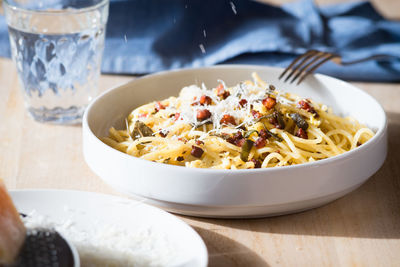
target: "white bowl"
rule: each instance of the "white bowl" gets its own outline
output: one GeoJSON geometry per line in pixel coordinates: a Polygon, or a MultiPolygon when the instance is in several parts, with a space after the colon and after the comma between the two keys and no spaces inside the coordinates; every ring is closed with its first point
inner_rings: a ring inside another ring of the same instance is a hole
{"type": "Polygon", "coordinates": [[[319,206],[334,200],[357,188],[378,170],[384,162],[387,152],[387,122],[385,112],[377,101],[361,90],[343,81],[323,75],[316,75],[309,77],[299,86],[285,84],[276,79],[283,69],[271,67],[227,65],[205,68],[179,70],[149,75],[108,91],[96,98],[88,107],[83,120],[83,150],[85,159],[90,168],[107,183],[118,190],[134,197],[146,198],[149,203],[173,212],[189,215],[209,217],[260,217],[291,213],[319,206]],[[267,169],[237,170],[194,169],[158,163],[140,159],[120,152],[104,144],[98,137],[108,136],[108,129],[112,126],[123,129],[125,117],[136,107],[155,100],[161,100],[170,96],[178,95],[181,88],[188,85],[205,83],[208,87],[215,87],[218,79],[222,79],[229,85],[234,85],[241,81],[248,79],[255,70],[264,80],[275,85],[280,90],[287,91],[325,103],[333,108],[336,114],[349,115],[372,128],[377,134],[362,146],[338,156],[311,163],[267,169]]]}
{"type": "Polygon", "coordinates": [[[89,192],[66,190],[34,189],[30,190],[13,190],[9,192],[19,212],[33,215],[31,222],[35,225],[42,220],[45,225],[53,225],[59,233],[71,247],[75,263],[74,267],[87,266],[124,266],[115,255],[108,259],[106,254],[115,252],[126,265],[143,266],[145,261],[148,266],[199,267],[206,267],[208,262],[207,248],[199,235],[186,223],[172,215],[154,207],[136,201],[126,200],[119,197],[89,192]],[[121,240],[121,244],[132,243],[126,250],[120,251],[119,245],[114,243],[123,233],[129,236],[130,240],[121,240]],[[93,243],[100,237],[99,233],[105,229],[105,233],[101,235],[102,241],[98,244],[93,243]],[[71,243],[75,243],[81,254],[81,260],[77,250],[71,243]],[[129,259],[131,253],[135,253],[135,259],[129,259]],[[110,246],[105,245],[106,241],[111,242],[110,246]],[[106,259],[103,265],[98,264],[106,259]],[[142,242],[143,237],[147,239],[142,242]]]}

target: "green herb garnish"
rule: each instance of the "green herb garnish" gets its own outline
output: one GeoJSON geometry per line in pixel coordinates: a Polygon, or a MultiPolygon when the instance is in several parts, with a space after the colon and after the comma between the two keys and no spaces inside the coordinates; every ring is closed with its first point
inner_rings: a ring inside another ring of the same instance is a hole
{"type": "Polygon", "coordinates": [[[247,162],[248,160],[249,155],[254,143],[252,140],[246,139],[242,147],[242,151],[241,152],[240,157],[242,161],[247,162]]]}
{"type": "Polygon", "coordinates": [[[137,120],[135,123],[134,129],[130,135],[134,140],[138,138],[150,136],[152,136],[154,132],[153,132],[151,128],[141,121],[137,120]]]}
{"type": "Polygon", "coordinates": [[[308,130],[306,129],[310,126],[308,124],[300,114],[296,113],[292,113],[291,115],[290,113],[290,116],[294,122],[295,122],[298,127],[303,129],[304,130],[308,130]]]}
{"type": "Polygon", "coordinates": [[[274,112],[276,120],[277,119],[280,129],[284,129],[285,127],[285,123],[283,119],[283,115],[278,111],[277,111],[275,112],[274,112]]]}

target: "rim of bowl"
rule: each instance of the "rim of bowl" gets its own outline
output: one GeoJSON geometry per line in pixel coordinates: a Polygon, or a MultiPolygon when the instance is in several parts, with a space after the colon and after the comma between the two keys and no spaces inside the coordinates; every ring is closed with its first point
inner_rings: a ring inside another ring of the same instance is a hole
{"type": "Polygon", "coordinates": [[[71,251],[74,262],[74,263],[73,267],[79,267],[81,266],[79,254],[77,249],[75,245],[61,233],[58,230],[57,232],[64,240],[68,245],[71,251]]]}
{"type": "MultiPolygon", "coordinates": [[[[167,216],[186,229],[193,237],[201,248],[200,255],[199,259],[201,260],[202,266],[207,266],[208,262],[208,253],[207,248],[204,241],[198,233],[194,229],[190,224],[181,219],[167,211],[158,207],[145,203],[140,203],[153,211],[167,216]]],[[[10,190],[10,192],[19,194],[29,192],[36,193],[43,192],[47,193],[58,192],[62,193],[83,194],[89,194],[93,196],[100,197],[105,197],[115,199],[120,198],[119,196],[111,195],[98,192],[92,192],[80,190],[68,189],[60,189],[38,188],[30,188],[26,189],[16,189],[10,190]]],[[[66,242],[70,246],[73,256],[75,265],[72,267],[80,267],[81,265],[78,251],[75,245],[61,233],[58,230],[57,232],[66,242]]],[[[185,263],[183,259],[182,261],[178,261],[179,265],[185,263]]],[[[129,199],[129,201],[134,201],[136,200],[129,199]]]]}
{"type": "Polygon", "coordinates": [[[129,83],[135,83],[136,80],[151,79],[156,76],[162,76],[180,72],[190,72],[209,69],[250,69],[250,68],[283,70],[283,68],[269,66],[226,64],[207,67],[191,68],[178,69],[163,71],[143,76],[135,79],[127,83],[110,88],[95,98],[88,106],[84,114],[82,122],[83,130],[87,129],[90,133],[91,137],[93,137],[104,146],[105,149],[116,155],[127,158],[129,160],[140,160],[149,164],[165,168],[172,168],[176,170],[195,172],[226,173],[241,173],[274,172],[302,168],[306,167],[313,168],[329,164],[333,162],[349,159],[355,154],[361,153],[370,146],[376,143],[384,134],[387,130],[387,116],[382,106],[376,99],[366,92],[347,82],[324,74],[311,74],[314,76],[333,81],[337,83],[342,83],[348,86],[372,100],[378,107],[383,116],[383,120],[374,136],[364,144],[354,149],[335,156],[313,162],[309,162],[293,165],[276,167],[251,169],[222,169],[200,168],[188,168],[184,166],[179,166],[155,162],[135,157],[122,152],[109,146],[101,141],[93,132],[88,122],[88,115],[93,107],[99,99],[103,98],[129,83]]]}

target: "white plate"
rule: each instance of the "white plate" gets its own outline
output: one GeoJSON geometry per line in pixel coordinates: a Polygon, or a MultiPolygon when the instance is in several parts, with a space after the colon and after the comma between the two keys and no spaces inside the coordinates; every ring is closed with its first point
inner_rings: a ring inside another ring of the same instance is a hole
{"type": "Polygon", "coordinates": [[[283,69],[270,67],[234,65],[228,65],[205,68],[189,69],[160,73],[144,77],[110,90],[97,97],[88,107],[83,118],[83,150],[86,161],[93,171],[111,186],[132,196],[147,198],[149,203],[162,207],[170,211],[190,215],[212,217],[254,217],[269,216],[295,212],[319,206],[334,200],[350,192],[361,185],[381,167],[385,159],[387,151],[387,122],[385,112],[377,101],[363,91],[348,83],[325,75],[311,75],[299,86],[284,83],[277,78],[283,69]],[[262,79],[276,86],[279,90],[293,92],[304,97],[308,97],[331,106],[335,113],[353,117],[372,128],[377,134],[363,145],[341,155],[310,163],[266,169],[238,170],[193,169],[148,161],[125,154],[104,144],[99,138],[108,135],[108,130],[112,126],[118,129],[125,129],[124,118],[135,108],[146,103],[177,95],[182,87],[193,84],[201,85],[202,82],[209,88],[215,87],[220,79],[224,80],[229,87],[250,78],[252,72],[257,72],[262,79]]]}
{"type": "MultiPolygon", "coordinates": [[[[206,267],[208,259],[205,244],[197,233],[185,223],[174,216],[157,208],[132,200],[102,194],[78,191],[56,190],[15,190],[10,192],[13,200],[19,212],[29,214],[33,211],[43,216],[49,221],[64,222],[63,227],[73,227],[74,231],[90,233],[96,232],[94,228],[101,229],[112,227],[116,227],[133,237],[145,234],[147,238],[141,246],[153,247],[152,255],[144,255],[143,251],[139,251],[137,256],[147,260],[156,258],[169,261],[157,265],[155,261],[148,266],[191,266],[206,267]],[[168,251],[173,254],[163,256],[160,245],[168,245],[168,251]],[[162,240],[152,239],[154,237],[162,240]]],[[[83,265],[81,256],[81,266],[96,265],[97,261],[103,260],[101,255],[90,263],[87,259],[83,259],[83,265]]],[[[80,248],[84,242],[76,243],[72,240],[81,254],[80,248]]],[[[67,238],[69,234],[63,233],[67,238]]]]}

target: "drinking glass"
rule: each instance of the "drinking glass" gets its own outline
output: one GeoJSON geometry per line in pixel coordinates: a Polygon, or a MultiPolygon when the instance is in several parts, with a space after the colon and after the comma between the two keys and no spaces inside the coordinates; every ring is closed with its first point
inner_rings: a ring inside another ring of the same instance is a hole
{"type": "Polygon", "coordinates": [[[74,124],[80,122],[85,109],[88,104],[96,95],[98,91],[98,81],[104,44],[105,28],[108,16],[109,0],[4,0],[4,9],[9,32],[12,56],[17,68],[18,75],[23,93],[26,107],[30,115],[37,121],[64,124],[74,124]]]}

